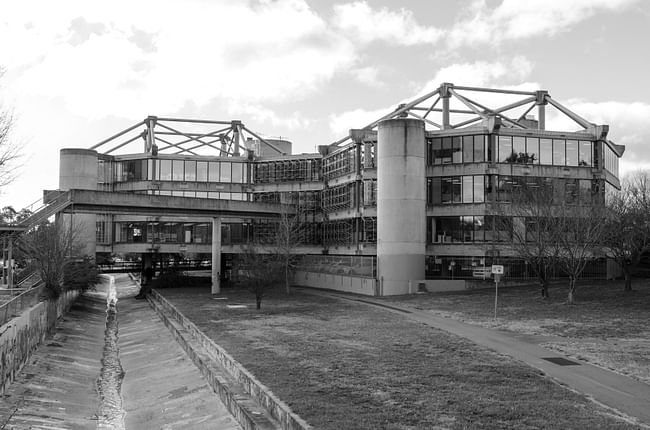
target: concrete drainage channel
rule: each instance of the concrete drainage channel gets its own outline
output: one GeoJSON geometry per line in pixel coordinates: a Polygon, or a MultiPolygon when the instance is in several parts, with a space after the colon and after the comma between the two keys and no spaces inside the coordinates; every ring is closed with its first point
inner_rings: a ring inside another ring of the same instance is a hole
{"type": "Polygon", "coordinates": [[[211,387],[244,430],[314,430],[311,426],[296,414],[239,363],[198,329],[192,322],[188,320],[172,305],[154,290],[147,297],[149,302],[181,346],[199,369],[211,387]]]}
{"type": "Polygon", "coordinates": [[[125,430],[124,421],[125,412],[122,404],[121,387],[124,376],[124,371],[121,365],[119,354],[118,339],[117,300],[114,279],[111,275],[107,298],[105,341],[101,363],[100,375],[97,381],[97,388],[100,400],[97,428],[109,430],[125,430]]]}

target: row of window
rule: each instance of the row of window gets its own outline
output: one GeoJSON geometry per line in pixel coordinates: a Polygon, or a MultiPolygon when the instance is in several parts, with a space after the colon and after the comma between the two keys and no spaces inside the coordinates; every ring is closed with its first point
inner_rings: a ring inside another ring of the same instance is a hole
{"type": "Polygon", "coordinates": [[[488,135],[468,135],[427,139],[427,165],[433,165],[471,163],[493,161],[504,163],[537,164],[563,166],[593,166],[595,158],[593,142],[565,139],[548,139],[535,137],[511,136],[497,136],[496,153],[492,154],[488,135]]]}
{"type": "MultiPolygon", "coordinates": [[[[141,159],[135,160],[120,161],[112,163],[114,171],[114,182],[123,182],[147,180],[194,182],[239,183],[248,183],[248,163],[224,161],[208,161],[157,159],[141,159]]],[[[99,164],[100,169],[105,169],[108,163],[99,164]]],[[[100,178],[106,177],[105,172],[100,172],[100,178]]]]}
{"type": "Polygon", "coordinates": [[[465,175],[467,176],[433,177],[427,178],[427,205],[496,202],[512,202],[513,194],[519,187],[528,187],[532,189],[549,187],[548,195],[552,195],[554,200],[558,203],[562,201],[571,204],[581,203],[585,204],[592,203],[595,197],[599,195],[599,183],[591,180],[581,180],[570,178],[542,178],[538,177],[495,175],[465,175]]]}
{"type": "Polygon", "coordinates": [[[254,163],[254,183],[273,183],[284,182],[307,181],[320,181],[320,175],[321,159],[309,159],[305,160],[283,160],[254,163]]]}

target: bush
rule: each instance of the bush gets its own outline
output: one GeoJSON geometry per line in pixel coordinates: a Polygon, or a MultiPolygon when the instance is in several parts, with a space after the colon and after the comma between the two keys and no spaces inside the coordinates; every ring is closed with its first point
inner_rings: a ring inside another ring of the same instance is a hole
{"type": "Polygon", "coordinates": [[[96,265],[92,259],[86,257],[82,259],[70,261],[65,264],[63,270],[63,290],[79,290],[84,291],[98,283],[100,280],[96,265]]]}

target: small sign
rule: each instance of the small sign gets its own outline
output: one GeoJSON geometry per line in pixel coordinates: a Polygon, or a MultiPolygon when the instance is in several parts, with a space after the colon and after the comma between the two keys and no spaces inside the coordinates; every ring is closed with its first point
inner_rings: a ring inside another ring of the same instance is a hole
{"type": "Polygon", "coordinates": [[[501,275],[504,273],[504,266],[502,265],[492,265],[491,272],[492,274],[496,274],[501,275]]]}

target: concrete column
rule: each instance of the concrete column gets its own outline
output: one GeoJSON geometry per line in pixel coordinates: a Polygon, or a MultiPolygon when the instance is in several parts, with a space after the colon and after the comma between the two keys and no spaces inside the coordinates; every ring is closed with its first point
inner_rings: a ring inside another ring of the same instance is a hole
{"type": "MultiPolygon", "coordinates": [[[[93,150],[74,148],[76,149],[61,149],[60,156],[59,189],[62,190],[78,189],[97,190],[98,159],[97,152],[93,150]]],[[[64,218],[79,231],[78,237],[79,243],[84,245],[83,255],[95,258],[96,246],[96,226],[97,216],[94,214],[74,214],[73,216],[64,218]]]]}
{"type": "Polygon", "coordinates": [[[211,294],[220,294],[220,279],[221,257],[221,217],[214,217],[212,224],[212,249],[211,247],[212,255],[212,283],[211,294]]]}
{"type": "Polygon", "coordinates": [[[425,142],[423,121],[409,118],[398,118],[380,122],[378,126],[377,153],[377,244],[378,278],[383,280],[383,295],[408,294],[410,281],[424,280],[425,274],[426,228],[425,142]]]}

